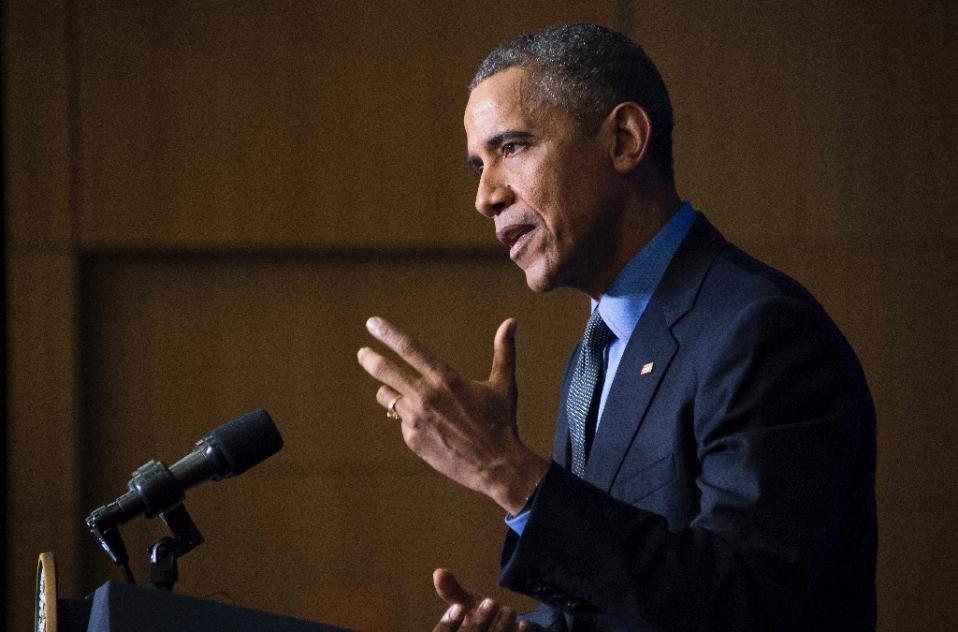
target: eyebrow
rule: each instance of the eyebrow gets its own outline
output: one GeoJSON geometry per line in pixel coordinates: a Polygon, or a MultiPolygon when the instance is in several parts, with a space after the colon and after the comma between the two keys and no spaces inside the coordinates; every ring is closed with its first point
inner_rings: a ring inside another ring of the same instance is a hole
{"type": "Polygon", "coordinates": [[[494,149],[498,147],[508,140],[516,140],[527,139],[533,137],[533,133],[529,132],[516,130],[506,130],[492,136],[486,140],[485,145],[487,149],[494,149]]]}
{"type": "MultiPolygon", "coordinates": [[[[534,137],[533,133],[524,131],[508,129],[491,136],[483,143],[488,150],[494,150],[508,141],[523,140],[534,137]]],[[[482,161],[478,156],[472,155],[467,155],[467,165],[475,174],[482,166],[482,161]]]]}

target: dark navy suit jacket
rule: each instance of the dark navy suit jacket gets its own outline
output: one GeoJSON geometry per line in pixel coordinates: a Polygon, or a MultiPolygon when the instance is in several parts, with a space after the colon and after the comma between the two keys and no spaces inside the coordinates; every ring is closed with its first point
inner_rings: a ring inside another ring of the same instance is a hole
{"type": "MultiPolygon", "coordinates": [[[[509,530],[503,552],[502,585],[537,598],[543,605],[528,618],[553,630],[873,630],[875,623],[875,416],[863,372],[851,348],[818,303],[801,285],[734,248],[700,214],[672,261],[630,339],[610,391],[583,480],[568,472],[569,445],[565,406],[559,406],[553,463],[538,487],[522,537],[509,530]]],[[[561,391],[563,402],[571,373],[568,366],[561,391]]]]}

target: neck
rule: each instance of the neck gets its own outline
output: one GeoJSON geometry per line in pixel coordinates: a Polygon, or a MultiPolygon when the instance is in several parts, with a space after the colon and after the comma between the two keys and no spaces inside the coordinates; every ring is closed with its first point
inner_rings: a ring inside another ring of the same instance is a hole
{"type": "Polygon", "coordinates": [[[647,190],[637,188],[628,195],[621,212],[610,217],[610,225],[597,231],[597,239],[603,242],[596,245],[595,267],[589,271],[587,281],[580,289],[594,299],[598,301],[621,271],[635,256],[665,225],[681,206],[681,200],[673,184],[664,185],[660,184],[647,190]]]}

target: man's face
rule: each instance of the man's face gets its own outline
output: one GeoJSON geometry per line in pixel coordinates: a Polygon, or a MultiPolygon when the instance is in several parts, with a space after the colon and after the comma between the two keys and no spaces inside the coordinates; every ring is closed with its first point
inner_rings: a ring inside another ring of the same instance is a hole
{"type": "Polygon", "coordinates": [[[603,250],[608,251],[610,244],[601,242],[610,236],[610,224],[617,184],[609,153],[602,141],[603,134],[588,134],[568,112],[556,107],[538,104],[531,98],[525,70],[513,67],[487,78],[472,91],[466,107],[464,119],[470,165],[479,177],[475,209],[494,220],[497,237],[510,248],[510,258],[525,271],[527,283],[532,290],[541,292],[560,286],[570,286],[592,293],[595,270],[603,264],[603,250]]]}

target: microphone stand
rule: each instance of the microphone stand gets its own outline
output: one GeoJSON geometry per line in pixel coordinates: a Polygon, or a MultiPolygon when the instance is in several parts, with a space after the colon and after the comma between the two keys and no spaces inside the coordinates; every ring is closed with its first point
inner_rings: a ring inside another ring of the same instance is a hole
{"type": "Polygon", "coordinates": [[[149,552],[150,580],[158,589],[172,590],[173,586],[178,580],[178,558],[184,555],[199,545],[203,543],[204,539],[182,503],[172,509],[159,515],[171,530],[174,537],[164,537],[152,545],[149,552]]]}
{"type": "MultiPolygon", "coordinates": [[[[162,462],[149,461],[134,472],[128,487],[144,503],[146,517],[151,518],[159,515],[172,532],[173,537],[164,537],[152,545],[149,552],[150,576],[151,582],[158,588],[170,590],[178,580],[178,568],[177,559],[203,543],[204,539],[184,506],[185,497],[183,487],[162,462]]],[[[87,526],[115,564],[121,567],[128,583],[136,583],[128,564],[128,555],[118,528],[128,517],[122,512],[123,498],[95,510],[85,520],[87,526]]]]}

